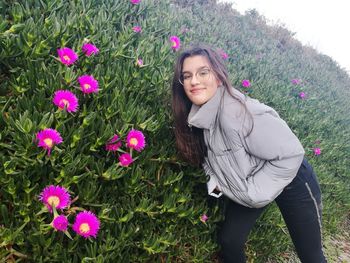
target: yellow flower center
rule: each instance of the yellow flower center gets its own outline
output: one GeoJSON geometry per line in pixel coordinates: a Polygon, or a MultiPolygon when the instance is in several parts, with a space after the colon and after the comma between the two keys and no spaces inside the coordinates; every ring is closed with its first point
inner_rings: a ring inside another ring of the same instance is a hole
{"type": "Polygon", "coordinates": [[[60,199],[56,196],[50,196],[48,199],[48,203],[49,205],[57,207],[59,205],[60,201],[60,199]]]}
{"type": "Polygon", "coordinates": [[[54,147],[53,146],[53,140],[49,138],[45,138],[47,139],[44,139],[44,143],[50,148],[54,147]]]}
{"type": "MultiPolygon", "coordinates": [[[[64,99],[63,98],[60,102],[60,104],[63,103],[65,107],[67,107],[68,109],[69,105],[69,101],[68,101],[64,99]]],[[[62,108],[64,108],[63,106],[62,108]]]]}
{"type": "Polygon", "coordinates": [[[172,43],[172,47],[176,47],[177,45],[177,44],[173,39],[172,43]]]}
{"type": "Polygon", "coordinates": [[[66,55],[63,56],[64,60],[65,60],[69,62],[70,61],[70,57],[66,55]]]}
{"type": "Polygon", "coordinates": [[[84,224],[81,224],[79,228],[80,232],[84,233],[88,233],[90,230],[90,226],[86,223],[82,223],[84,224]]]}
{"type": "Polygon", "coordinates": [[[88,84],[84,84],[83,86],[85,90],[86,89],[87,90],[91,88],[92,87],[88,84]]]}
{"type": "Polygon", "coordinates": [[[138,140],[135,138],[131,138],[129,142],[131,145],[136,146],[138,144],[138,140]]]}

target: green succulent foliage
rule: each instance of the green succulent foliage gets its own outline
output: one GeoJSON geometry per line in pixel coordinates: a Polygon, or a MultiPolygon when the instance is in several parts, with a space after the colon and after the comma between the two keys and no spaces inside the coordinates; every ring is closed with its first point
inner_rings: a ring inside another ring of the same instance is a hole
{"type": "MultiPolygon", "coordinates": [[[[215,236],[218,222],[222,220],[223,201],[206,197],[205,178],[202,172],[188,166],[178,159],[174,147],[170,106],[170,89],[175,52],[170,49],[169,36],[178,35],[184,45],[194,42],[205,42],[222,49],[230,55],[227,64],[233,85],[276,109],[302,141],[308,157],[320,179],[324,204],[324,234],[334,233],[345,217],[350,205],[349,190],[350,180],[349,139],[350,131],[349,76],[328,57],[300,44],[287,29],[277,26],[267,26],[265,19],[254,11],[241,15],[226,4],[217,4],[215,0],[196,1],[146,0],[135,6],[128,1],[101,0],[65,1],[60,0],[40,1],[7,1],[0,2],[0,202],[0,258],[10,261],[39,262],[216,262],[218,249],[215,236]],[[75,199],[70,208],[65,210],[71,224],[77,211],[84,209],[94,212],[101,221],[101,229],[96,239],[85,239],[71,232],[73,240],[47,226],[52,222],[52,215],[44,211],[38,197],[43,188],[51,184],[64,186],[75,199]],[[141,153],[135,153],[136,161],[128,167],[118,167],[117,155],[106,151],[105,144],[115,133],[124,138],[132,127],[145,133],[147,146],[141,153]],[[79,110],[75,113],[60,111],[52,102],[54,92],[60,89],[67,89],[75,93],[79,100],[79,110]],[[54,128],[60,132],[64,141],[53,148],[50,156],[41,148],[37,148],[36,133],[45,128],[54,128]],[[82,95],[76,78],[84,74],[91,74],[99,81],[100,91],[92,95],[82,95]],[[78,53],[79,60],[68,68],[58,60],[57,49],[62,47],[70,47],[78,53]],[[88,40],[101,50],[97,56],[85,57],[80,48],[88,40]],[[241,79],[249,79],[253,85],[248,90],[241,87],[241,79]],[[319,146],[323,153],[315,158],[311,150],[319,146]],[[134,33],[131,28],[136,24],[142,27],[142,33],[134,33]],[[205,224],[200,221],[201,214],[207,214],[210,218],[205,224]],[[294,78],[302,79],[301,85],[294,85],[290,82],[294,78]],[[301,100],[297,95],[302,91],[307,93],[307,99],[301,100]],[[136,63],[140,57],[145,64],[140,67],[136,63]]],[[[292,246],[284,224],[276,206],[271,205],[259,220],[247,243],[247,254],[252,261],[265,262],[268,257],[278,259],[292,246]]]]}

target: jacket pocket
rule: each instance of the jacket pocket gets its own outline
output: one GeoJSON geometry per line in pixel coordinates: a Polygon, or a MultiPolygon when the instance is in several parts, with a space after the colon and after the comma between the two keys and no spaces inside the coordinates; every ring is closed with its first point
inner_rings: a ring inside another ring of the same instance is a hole
{"type": "Polygon", "coordinates": [[[247,153],[243,147],[242,147],[235,151],[229,151],[211,152],[211,159],[215,163],[216,173],[226,184],[237,191],[246,192],[247,190],[247,183],[246,181],[256,167],[256,163],[255,158],[251,156],[247,153]]]}

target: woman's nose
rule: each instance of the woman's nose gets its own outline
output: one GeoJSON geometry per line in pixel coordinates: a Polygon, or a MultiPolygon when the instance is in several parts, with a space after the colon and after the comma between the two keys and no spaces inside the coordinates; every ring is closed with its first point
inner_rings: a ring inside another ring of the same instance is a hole
{"type": "Polygon", "coordinates": [[[191,78],[191,85],[195,85],[200,83],[200,81],[198,79],[196,74],[194,74],[191,78]]]}

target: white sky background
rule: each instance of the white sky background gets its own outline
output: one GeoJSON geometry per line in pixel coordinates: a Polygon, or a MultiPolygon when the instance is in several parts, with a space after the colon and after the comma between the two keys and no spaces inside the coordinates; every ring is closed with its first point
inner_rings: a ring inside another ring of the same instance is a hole
{"type": "Polygon", "coordinates": [[[256,0],[219,0],[219,2],[225,2],[232,3],[233,8],[244,14],[246,10],[255,9],[268,20],[273,24],[282,24],[292,32],[297,33],[293,36],[303,44],[311,46],[321,53],[332,57],[343,68],[350,74],[350,0],[256,0]]]}

